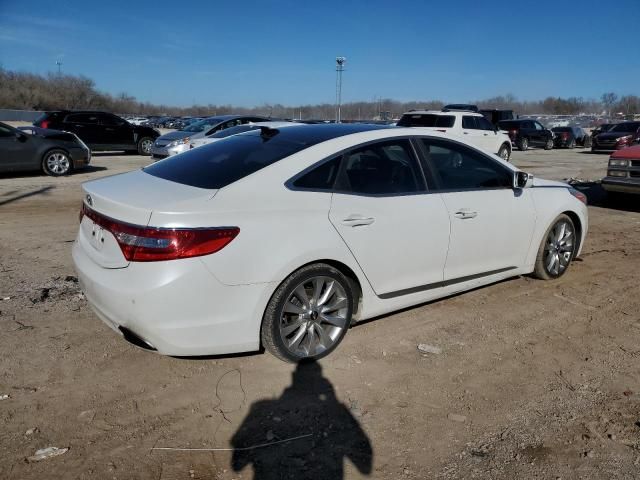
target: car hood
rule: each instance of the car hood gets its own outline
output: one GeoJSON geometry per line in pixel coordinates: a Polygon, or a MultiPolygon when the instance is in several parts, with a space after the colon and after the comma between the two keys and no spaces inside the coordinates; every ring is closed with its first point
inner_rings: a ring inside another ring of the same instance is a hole
{"type": "Polygon", "coordinates": [[[175,131],[162,135],[159,139],[172,141],[173,140],[183,139],[184,138],[189,137],[192,139],[197,138],[201,138],[205,137],[204,132],[191,132],[180,130],[179,131],[175,131]]]}
{"type": "Polygon", "coordinates": [[[612,154],[610,158],[625,159],[640,159],[640,144],[635,146],[631,146],[617,151],[612,154]]]}

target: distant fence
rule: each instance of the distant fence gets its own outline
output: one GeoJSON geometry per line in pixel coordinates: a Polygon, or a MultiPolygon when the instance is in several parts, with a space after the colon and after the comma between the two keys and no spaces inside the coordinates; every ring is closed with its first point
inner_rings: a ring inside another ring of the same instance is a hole
{"type": "Polygon", "coordinates": [[[0,109],[0,121],[18,121],[33,122],[37,118],[44,112],[40,111],[11,110],[11,109],[0,109]]]}

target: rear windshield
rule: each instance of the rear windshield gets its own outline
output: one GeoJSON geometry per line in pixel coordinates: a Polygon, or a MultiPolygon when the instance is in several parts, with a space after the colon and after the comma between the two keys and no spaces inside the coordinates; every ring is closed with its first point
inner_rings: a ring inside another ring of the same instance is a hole
{"type": "Polygon", "coordinates": [[[616,125],[610,130],[608,131],[613,132],[628,132],[632,133],[637,131],[640,127],[640,123],[636,122],[624,122],[626,123],[621,123],[616,125]]]}
{"type": "Polygon", "coordinates": [[[551,129],[554,132],[572,132],[572,129],[568,127],[555,127],[551,129]]]}
{"type": "Polygon", "coordinates": [[[143,171],[151,175],[174,182],[204,189],[219,189],[299,151],[309,147],[311,143],[300,141],[279,139],[277,134],[269,138],[261,136],[261,132],[254,131],[232,136],[220,141],[199,147],[144,168],[143,171]]]}
{"type": "Polygon", "coordinates": [[[454,126],[455,116],[430,114],[404,114],[396,126],[407,127],[429,127],[450,128],[454,126]]]}

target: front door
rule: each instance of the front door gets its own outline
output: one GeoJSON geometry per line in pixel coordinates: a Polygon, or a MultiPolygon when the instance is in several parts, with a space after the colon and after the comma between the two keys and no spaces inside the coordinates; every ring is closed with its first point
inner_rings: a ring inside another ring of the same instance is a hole
{"type": "Polygon", "coordinates": [[[449,239],[450,220],[441,196],[427,192],[424,179],[411,145],[407,138],[372,143],[352,150],[344,155],[336,185],[336,191],[333,195],[329,217],[331,222],[356,259],[377,295],[387,298],[409,293],[414,289],[431,285],[441,286],[443,271],[449,239]]]}
{"type": "Polygon", "coordinates": [[[124,149],[129,148],[135,148],[136,144],[133,137],[133,134],[131,125],[123,119],[111,114],[101,114],[99,117],[101,133],[101,142],[105,147],[110,146],[113,148],[120,148],[124,149]]]}
{"type": "Polygon", "coordinates": [[[534,227],[535,212],[529,189],[513,189],[513,172],[495,160],[461,144],[446,140],[422,139],[425,160],[446,206],[451,224],[451,233],[447,258],[444,271],[444,282],[463,281],[469,277],[482,276],[524,266],[534,227]]]}
{"type": "Polygon", "coordinates": [[[86,144],[91,148],[93,148],[101,144],[100,127],[97,113],[76,113],[67,115],[64,119],[62,129],[74,133],[86,144]]]}

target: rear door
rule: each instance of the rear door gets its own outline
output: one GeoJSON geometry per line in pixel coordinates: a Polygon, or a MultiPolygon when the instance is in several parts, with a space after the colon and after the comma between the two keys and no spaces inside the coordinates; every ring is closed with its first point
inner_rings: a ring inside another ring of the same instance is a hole
{"type": "Polygon", "coordinates": [[[0,171],[9,171],[26,170],[32,168],[34,163],[37,169],[38,160],[33,159],[35,152],[31,145],[34,142],[29,142],[32,138],[25,136],[22,141],[16,136],[17,132],[10,127],[0,124],[0,171]]]}
{"type": "Polygon", "coordinates": [[[99,115],[101,144],[105,147],[118,148],[124,149],[129,148],[134,148],[135,144],[133,136],[133,130],[128,122],[112,114],[105,113],[99,115]]]}
{"type": "Polygon", "coordinates": [[[451,234],[444,272],[444,281],[453,283],[523,266],[528,253],[535,224],[535,212],[530,189],[513,189],[513,172],[497,161],[471,148],[449,140],[422,138],[421,143],[425,163],[434,178],[435,190],[439,192],[446,206],[451,224],[451,234]]]}
{"type": "Polygon", "coordinates": [[[69,131],[74,133],[86,144],[91,148],[94,148],[100,145],[101,141],[100,128],[98,114],[94,113],[73,113],[66,116],[62,124],[63,130],[69,131]]]}
{"type": "Polygon", "coordinates": [[[429,193],[409,139],[394,139],[375,142],[355,148],[343,156],[329,215],[331,222],[355,257],[377,295],[387,299],[410,292],[414,289],[434,288],[441,285],[449,238],[449,219],[446,208],[440,195],[429,193]]]}

